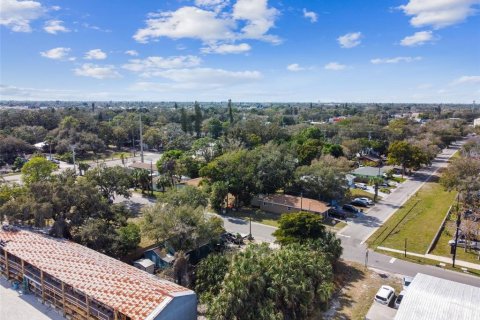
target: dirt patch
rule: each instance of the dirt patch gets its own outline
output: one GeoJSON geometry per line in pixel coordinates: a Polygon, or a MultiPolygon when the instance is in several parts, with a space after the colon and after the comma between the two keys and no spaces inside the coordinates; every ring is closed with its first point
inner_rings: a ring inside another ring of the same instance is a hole
{"type": "Polygon", "coordinates": [[[336,284],[339,289],[334,296],[330,304],[330,309],[322,315],[324,319],[338,320],[342,319],[364,319],[372,303],[375,295],[381,285],[389,285],[395,288],[397,295],[400,291],[401,287],[401,280],[398,276],[391,274],[369,269],[365,269],[363,265],[351,262],[340,262],[337,269],[336,284]]]}

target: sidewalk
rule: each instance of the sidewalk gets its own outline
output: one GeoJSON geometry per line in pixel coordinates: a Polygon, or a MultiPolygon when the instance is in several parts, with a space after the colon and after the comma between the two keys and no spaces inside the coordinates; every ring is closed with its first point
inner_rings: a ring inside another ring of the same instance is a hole
{"type": "MultiPolygon", "coordinates": [[[[428,259],[437,261],[443,263],[448,264],[452,263],[452,259],[446,257],[428,254],[421,254],[409,252],[407,250],[406,254],[412,256],[414,256],[428,259]]],[[[465,261],[460,260],[456,260],[456,265],[464,267],[468,269],[471,269],[480,270],[480,264],[477,264],[465,261]]],[[[403,254],[405,253],[403,250],[399,250],[385,247],[378,246],[376,249],[392,252],[403,254]]]]}

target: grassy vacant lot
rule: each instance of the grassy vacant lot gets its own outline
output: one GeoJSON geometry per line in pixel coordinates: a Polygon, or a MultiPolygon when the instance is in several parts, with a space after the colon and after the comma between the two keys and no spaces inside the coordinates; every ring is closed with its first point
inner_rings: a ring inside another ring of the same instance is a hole
{"type": "Polygon", "coordinates": [[[314,318],[329,319],[342,319],[363,320],[373,302],[374,297],[381,285],[389,285],[395,288],[397,293],[401,290],[401,280],[389,274],[380,274],[369,269],[365,269],[363,265],[351,262],[340,262],[336,274],[336,283],[339,290],[334,297],[331,303],[332,309],[327,312],[320,317],[314,318]]]}
{"type": "Polygon", "coordinates": [[[404,249],[404,242],[407,238],[407,251],[424,254],[432,240],[455,197],[455,192],[446,192],[438,182],[438,178],[433,177],[413,196],[380,228],[371,236],[367,243],[372,247],[382,246],[401,250],[404,249]]]}
{"type": "MultiPolygon", "coordinates": [[[[437,244],[431,254],[440,256],[451,257],[450,250],[450,246],[448,245],[448,241],[454,238],[455,234],[456,226],[455,221],[451,220],[448,220],[444,229],[441,235],[437,244]]],[[[478,251],[472,250],[465,252],[465,249],[459,247],[457,250],[457,260],[461,260],[478,264],[480,264],[480,260],[478,259],[479,255],[478,251]]],[[[455,219],[453,216],[451,219],[455,219]]]]}

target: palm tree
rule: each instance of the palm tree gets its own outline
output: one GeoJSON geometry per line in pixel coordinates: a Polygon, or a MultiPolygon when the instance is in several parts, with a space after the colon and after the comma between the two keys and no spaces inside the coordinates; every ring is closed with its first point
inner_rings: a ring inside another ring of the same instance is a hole
{"type": "Polygon", "coordinates": [[[374,185],[375,194],[374,195],[374,202],[377,202],[378,195],[379,185],[384,182],[384,179],[382,177],[378,176],[370,178],[370,183],[374,185]]]}

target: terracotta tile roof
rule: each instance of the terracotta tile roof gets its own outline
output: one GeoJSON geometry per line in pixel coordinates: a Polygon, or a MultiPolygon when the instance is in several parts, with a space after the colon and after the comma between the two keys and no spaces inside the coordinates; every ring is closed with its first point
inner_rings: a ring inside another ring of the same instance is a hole
{"type": "Polygon", "coordinates": [[[303,197],[303,198],[290,195],[274,194],[272,195],[268,195],[259,197],[261,201],[272,203],[274,204],[287,206],[296,209],[300,210],[302,208],[303,210],[317,212],[322,213],[328,210],[329,206],[327,203],[317,200],[307,198],[303,197]]]}
{"type": "Polygon", "coordinates": [[[193,291],[168,281],[160,279],[129,265],[88,248],[67,240],[54,238],[37,233],[24,230],[13,232],[0,229],[0,240],[7,241],[3,249],[43,271],[89,296],[135,320],[145,319],[162,304],[166,305],[177,295],[195,294],[193,291]]]}

